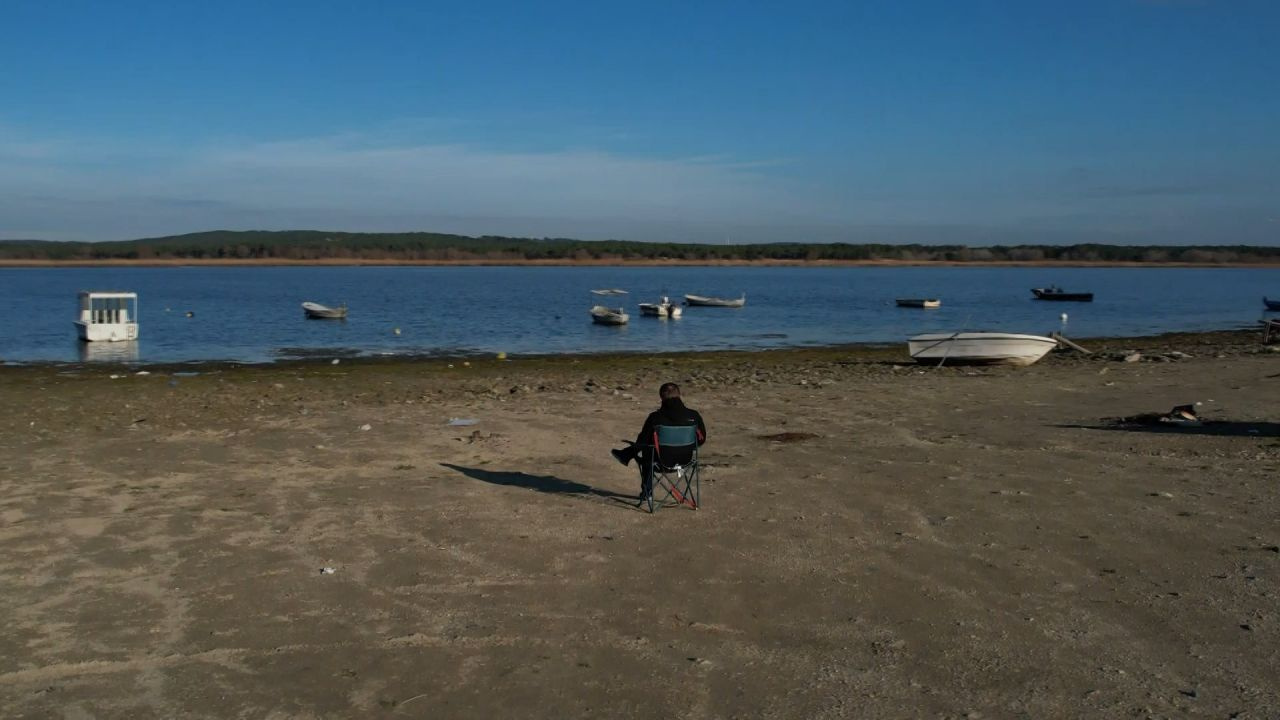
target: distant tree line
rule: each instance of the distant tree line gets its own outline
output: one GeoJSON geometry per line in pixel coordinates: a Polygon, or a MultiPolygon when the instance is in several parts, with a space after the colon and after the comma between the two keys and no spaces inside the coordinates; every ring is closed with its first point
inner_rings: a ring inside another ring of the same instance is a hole
{"type": "Polygon", "coordinates": [[[312,261],[317,260],[506,262],[539,261],[662,261],[707,262],[730,261],[880,261],[981,263],[988,262],[1063,262],[1236,264],[1280,262],[1280,247],[1250,246],[1132,246],[1098,244],[971,247],[956,245],[909,245],[825,243],[776,243],[723,245],[621,241],[587,241],[559,238],[472,237],[435,233],[351,233],[312,231],[214,231],[174,236],[109,242],[0,241],[0,260],[96,261],[101,260],[252,260],[312,261]]]}

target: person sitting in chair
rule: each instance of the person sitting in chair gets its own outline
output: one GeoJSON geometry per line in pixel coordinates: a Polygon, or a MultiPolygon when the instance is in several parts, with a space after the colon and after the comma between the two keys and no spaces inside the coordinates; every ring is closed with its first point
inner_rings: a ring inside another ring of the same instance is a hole
{"type": "Polygon", "coordinates": [[[640,501],[645,503],[652,492],[651,461],[653,449],[653,438],[656,426],[697,426],[697,442],[700,447],[706,440],[706,426],[700,414],[696,411],[685,406],[681,398],[679,385],[668,381],[659,388],[661,407],[649,414],[637,436],[636,441],[625,448],[611,450],[612,454],[624,467],[639,456],[639,469],[641,477],[640,501]]]}

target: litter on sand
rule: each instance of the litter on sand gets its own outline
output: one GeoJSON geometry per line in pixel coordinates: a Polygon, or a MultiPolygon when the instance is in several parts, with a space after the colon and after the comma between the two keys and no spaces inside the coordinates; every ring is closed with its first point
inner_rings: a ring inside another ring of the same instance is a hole
{"type": "Polygon", "coordinates": [[[1113,419],[1117,423],[1132,425],[1171,425],[1177,427],[1201,427],[1203,423],[1196,413],[1194,403],[1176,406],[1166,413],[1147,413],[1113,419]]]}
{"type": "Polygon", "coordinates": [[[1168,413],[1160,417],[1161,422],[1191,427],[1198,427],[1202,425],[1201,421],[1196,414],[1194,405],[1183,405],[1175,407],[1168,413]]]}
{"type": "Polygon", "coordinates": [[[479,421],[475,419],[461,418],[452,418],[446,423],[450,426],[469,426],[477,424],[479,421]]]}
{"type": "Polygon", "coordinates": [[[336,573],[336,569],[332,567],[322,567],[319,573],[329,575],[336,573]]]}

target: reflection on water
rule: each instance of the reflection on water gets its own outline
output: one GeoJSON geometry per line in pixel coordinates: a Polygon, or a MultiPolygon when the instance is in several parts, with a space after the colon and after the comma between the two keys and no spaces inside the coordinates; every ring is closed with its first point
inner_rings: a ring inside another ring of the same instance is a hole
{"type": "Polygon", "coordinates": [[[342,347],[326,348],[282,347],[274,350],[275,354],[282,358],[296,359],[303,358],[357,357],[364,352],[357,348],[346,348],[342,347]]]}
{"type": "Polygon", "coordinates": [[[139,341],[109,342],[91,342],[79,341],[79,359],[83,362],[135,363],[140,361],[139,341]]]}

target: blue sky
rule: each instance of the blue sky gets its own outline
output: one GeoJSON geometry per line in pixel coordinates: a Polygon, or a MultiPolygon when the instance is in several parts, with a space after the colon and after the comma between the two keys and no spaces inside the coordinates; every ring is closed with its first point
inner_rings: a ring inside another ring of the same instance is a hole
{"type": "Polygon", "coordinates": [[[214,229],[428,230],[472,234],[724,242],[803,241],[966,243],[1280,243],[1280,3],[1264,0],[964,0],[808,3],[418,2],[12,2],[0,6],[0,238],[118,239],[214,229]]]}

